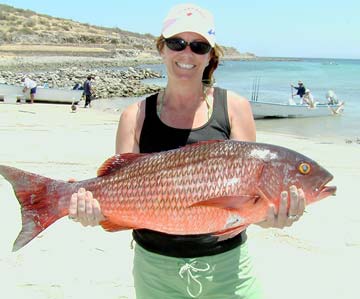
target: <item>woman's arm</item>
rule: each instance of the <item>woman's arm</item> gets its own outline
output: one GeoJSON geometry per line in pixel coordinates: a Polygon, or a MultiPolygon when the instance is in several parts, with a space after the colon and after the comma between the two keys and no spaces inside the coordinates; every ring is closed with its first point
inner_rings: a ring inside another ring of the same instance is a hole
{"type": "MultiPolygon", "coordinates": [[[[115,153],[119,154],[128,152],[139,153],[139,138],[144,117],[145,102],[133,104],[125,109],[120,118],[116,135],[116,140],[115,153]]],[[[106,218],[103,215],[98,201],[95,199],[90,191],[86,191],[84,188],[80,188],[77,193],[72,194],[69,207],[69,218],[81,223],[84,226],[93,226],[97,225],[106,218]]]]}
{"type": "Polygon", "coordinates": [[[242,141],[256,142],[256,130],[255,123],[252,112],[251,106],[249,102],[246,98],[239,95],[229,90],[227,95],[228,101],[227,100],[228,107],[228,112],[231,130],[231,139],[242,141]]]}
{"type": "Polygon", "coordinates": [[[139,153],[139,142],[140,134],[145,115],[145,101],[141,101],[143,102],[136,103],[126,108],[123,112],[120,118],[116,135],[115,153],[117,154],[133,152],[131,153],[139,153]]]}

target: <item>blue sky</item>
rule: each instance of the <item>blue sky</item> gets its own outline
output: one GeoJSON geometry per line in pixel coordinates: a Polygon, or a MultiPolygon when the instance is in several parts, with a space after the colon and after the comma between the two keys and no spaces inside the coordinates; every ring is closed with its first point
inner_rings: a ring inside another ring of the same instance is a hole
{"type": "MultiPolygon", "coordinates": [[[[304,0],[300,1],[260,0],[218,0],[196,1],[192,2],[208,9],[214,14],[216,27],[217,42],[222,45],[235,47],[241,52],[252,52],[259,56],[288,57],[313,57],[336,58],[349,58],[360,59],[360,0],[344,0],[340,1],[328,0],[304,0]]],[[[31,10],[56,17],[65,18],[94,25],[109,27],[116,27],[126,30],[142,33],[150,33],[157,36],[160,32],[162,20],[173,5],[190,1],[154,0],[102,0],[98,1],[68,0],[53,1],[9,0],[0,0],[0,3],[31,10]]]]}

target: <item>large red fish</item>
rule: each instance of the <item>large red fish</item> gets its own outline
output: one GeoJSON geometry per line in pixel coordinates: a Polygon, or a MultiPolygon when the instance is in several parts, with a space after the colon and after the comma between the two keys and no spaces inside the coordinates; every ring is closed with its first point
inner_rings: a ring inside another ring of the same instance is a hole
{"type": "Polygon", "coordinates": [[[292,185],[303,189],[308,204],[333,194],[337,188],[325,186],[334,177],[314,161],[301,154],[286,148],[267,144],[232,141],[208,141],[169,151],[151,154],[127,154],[117,155],[107,160],[101,167],[96,178],[71,183],[48,178],[10,167],[0,165],[0,174],[11,183],[21,207],[22,217],[22,229],[14,244],[13,251],[20,249],[51,224],[68,213],[69,201],[72,193],[83,187],[93,193],[94,198],[98,199],[103,213],[106,218],[101,224],[106,231],[146,228],[171,234],[200,234],[209,233],[225,238],[246,228],[250,224],[265,220],[269,204],[274,203],[278,208],[281,191],[286,190],[292,185]]]}

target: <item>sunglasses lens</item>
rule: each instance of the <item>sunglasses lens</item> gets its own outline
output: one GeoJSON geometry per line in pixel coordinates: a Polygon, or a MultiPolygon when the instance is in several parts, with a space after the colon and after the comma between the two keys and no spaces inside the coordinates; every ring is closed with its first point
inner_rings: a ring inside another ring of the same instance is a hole
{"type": "Polygon", "coordinates": [[[201,54],[202,55],[208,53],[210,51],[211,47],[212,46],[207,43],[203,42],[191,42],[190,45],[191,50],[195,53],[197,54],[201,54]]]}
{"type": "MultiPolygon", "coordinates": [[[[177,38],[168,38],[170,39],[165,39],[165,42],[168,48],[174,51],[183,51],[186,47],[188,43],[185,40],[177,38]]],[[[199,42],[193,41],[195,42],[190,42],[189,45],[191,49],[194,53],[202,55],[208,53],[211,49],[211,45],[205,42],[199,42]]]]}
{"type": "Polygon", "coordinates": [[[165,42],[168,48],[174,51],[181,51],[185,49],[187,45],[186,41],[185,41],[181,39],[165,39],[165,42]]]}

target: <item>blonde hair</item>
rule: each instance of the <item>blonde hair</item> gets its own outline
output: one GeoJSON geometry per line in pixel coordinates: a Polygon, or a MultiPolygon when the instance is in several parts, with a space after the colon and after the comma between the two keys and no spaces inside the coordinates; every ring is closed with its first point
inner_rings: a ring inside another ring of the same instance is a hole
{"type": "MultiPolygon", "coordinates": [[[[217,68],[220,61],[220,57],[223,56],[223,51],[220,45],[215,44],[215,46],[211,49],[210,54],[210,60],[208,65],[204,70],[202,78],[202,81],[204,85],[211,86],[215,83],[215,78],[214,80],[213,74],[216,69],[217,68]]],[[[161,34],[156,40],[156,47],[159,53],[163,50],[165,43],[165,39],[161,34]]]]}

